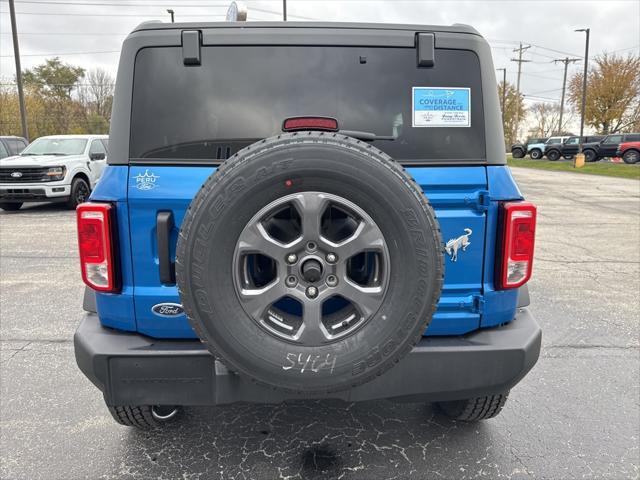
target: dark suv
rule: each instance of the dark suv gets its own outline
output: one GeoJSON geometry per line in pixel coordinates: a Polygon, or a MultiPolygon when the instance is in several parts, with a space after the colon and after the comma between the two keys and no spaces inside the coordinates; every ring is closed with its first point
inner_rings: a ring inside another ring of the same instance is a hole
{"type": "Polygon", "coordinates": [[[26,139],[22,137],[12,136],[0,136],[0,159],[6,158],[12,156],[18,155],[27,147],[28,143],[26,139]]]}
{"type": "Polygon", "coordinates": [[[447,416],[469,421],[491,418],[503,408],[509,391],[534,365],[540,353],[541,330],[527,307],[535,237],[536,207],[524,200],[507,167],[496,82],[489,44],[470,26],[287,23],[142,24],[124,42],[118,71],[111,126],[109,163],[89,202],[77,207],[81,273],[86,284],[85,315],[74,338],[77,365],[100,390],[116,422],[144,428],[158,426],[175,417],[181,406],[328,398],[355,401],[382,399],[436,402],[447,416]]]}
{"type": "Polygon", "coordinates": [[[594,162],[606,157],[615,157],[620,144],[625,142],[640,141],[640,133],[628,133],[624,134],[612,134],[608,135],[598,142],[583,144],[583,154],[584,152],[586,162],[594,162]]]}
{"type": "MultiPolygon", "coordinates": [[[[545,150],[545,156],[552,161],[558,161],[560,158],[571,159],[578,153],[580,140],[580,136],[571,136],[562,143],[548,146],[545,150]]],[[[583,137],[582,144],[599,142],[605,137],[595,135],[593,136],[587,136],[583,137]]]]}

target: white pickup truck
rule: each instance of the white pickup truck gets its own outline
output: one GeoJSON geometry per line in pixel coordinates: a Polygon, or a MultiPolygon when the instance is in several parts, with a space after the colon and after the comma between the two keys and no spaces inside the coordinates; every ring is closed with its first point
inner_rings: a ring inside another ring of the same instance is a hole
{"type": "Polygon", "coordinates": [[[87,200],[91,191],[100,177],[106,164],[108,141],[108,135],[59,135],[39,137],[18,155],[0,159],[0,208],[7,211],[16,211],[26,202],[65,202],[68,207],[74,209],[79,204],[87,200]]]}

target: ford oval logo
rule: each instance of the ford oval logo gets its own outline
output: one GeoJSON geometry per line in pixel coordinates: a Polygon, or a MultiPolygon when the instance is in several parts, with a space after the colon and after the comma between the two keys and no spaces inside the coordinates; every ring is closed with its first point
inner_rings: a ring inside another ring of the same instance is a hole
{"type": "Polygon", "coordinates": [[[157,304],[152,307],[152,312],[157,315],[164,317],[173,317],[184,314],[184,310],[182,305],[174,303],[160,303],[162,304],[157,304]]]}
{"type": "Polygon", "coordinates": [[[23,174],[21,172],[17,171],[15,172],[13,172],[9,175],[13,178],[21,178],[23,174]]]}

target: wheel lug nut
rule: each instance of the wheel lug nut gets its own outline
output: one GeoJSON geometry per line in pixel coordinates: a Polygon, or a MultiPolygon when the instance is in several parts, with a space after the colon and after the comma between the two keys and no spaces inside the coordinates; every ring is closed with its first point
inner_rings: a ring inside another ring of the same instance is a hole
{"type": "Polygon", "coordinates": [[[326,261],[330,263],[335,263],[337,260],[337,255],[334,253],[328,253],[326,256],[326,261]]]}
{"type": "Polygon", "coordinates": [[[286,256],[286,260],[288,264],[292,264],[296,263],[298,257],[297,256],[295,253],[291,253],[286,256]]]}
{"type": "Polygon", "coordinates": [[[306,295],[310,298],[315,298],[318,294],[318,290],[317,288],[313,286],[309,286],[306,290],[306,295]]]}
{"type": "Polygon", "coordinates": [[[296,277],[292,275],[289,275],[285,280],[285,282],[286,286],[291,288],[296,286],[298,282],[296,277]]]}
{"type": "Polygon", "coordinates": [[[326,281],[327,285],[331,287],[334,287],[338,284],[338,280],[336,276],[334,275],[329,275],[328,277],[327,275],[326,281]]]}

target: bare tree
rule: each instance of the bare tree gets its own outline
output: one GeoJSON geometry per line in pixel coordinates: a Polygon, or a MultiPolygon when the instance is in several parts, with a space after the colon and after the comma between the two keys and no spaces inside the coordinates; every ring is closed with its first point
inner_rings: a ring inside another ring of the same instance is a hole
{"type": "Polygon", "coordinates": [[[105,69],[97,68],[87,72],[82,90],[80,96],[82,103],[86,105],[89,114],[96,115],[108,120],[111,115],[111,110],[114,88],[114,79],[105,69]]]}
{"type": "MultiPolygon", "coordinates": [[[[548,137],[552,135],[561,133],[565,129],[559,127],[560,108],[558,104],[554,103],[539,102],[532,105],[529,109],[533,122],[531,132],[533,136],[542,137],[548,137]]],[[[563,122],[566,126],[566,119],[563,118],[563,122]]]]}

